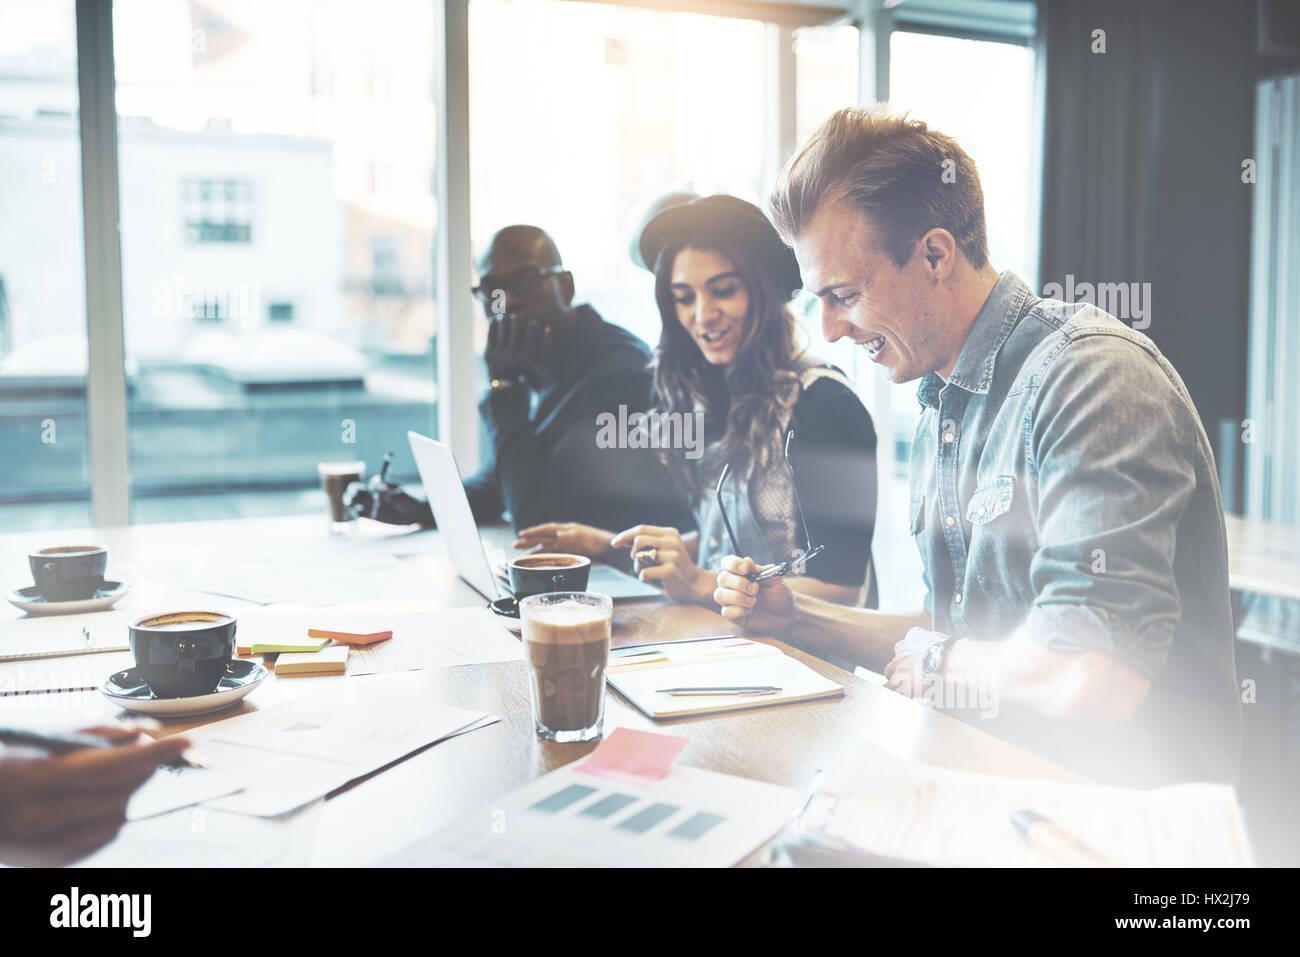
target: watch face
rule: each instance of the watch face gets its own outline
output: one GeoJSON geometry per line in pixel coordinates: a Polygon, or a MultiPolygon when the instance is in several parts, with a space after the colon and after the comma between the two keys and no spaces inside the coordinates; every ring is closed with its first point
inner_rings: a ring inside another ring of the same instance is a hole
{"type": "Polygon", "coordinates": [[[942,643],[935,643],[927,649],[923,659],[922,668],[923,674],[928,675],[937,671],[939,667],[942,650],[942,643]]]}

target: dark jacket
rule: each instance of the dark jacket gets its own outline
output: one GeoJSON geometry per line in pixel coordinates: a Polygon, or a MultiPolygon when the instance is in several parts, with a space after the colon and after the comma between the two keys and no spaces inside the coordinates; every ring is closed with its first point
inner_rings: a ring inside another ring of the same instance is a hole
{"type": "Polygon", "coordinates": [[[508,510],[515,530],[552,520],[578,522],[617,532],[637,524],[671,525],[686,532],[695,525],[655,450],[599,447],[597,417],[606,412],[619,419],[620,405],[630,414],[651,408],[653,387],[648,347],[625,329],[604,321],[589,305],[579,305],[577,312],[575,377],[548,386],[534,398],[526,388],[491,390],[479,406],[491,442],[491,457],[481,472],[465,482],[473,513],[479,522],[496,521],[508,510]]]}

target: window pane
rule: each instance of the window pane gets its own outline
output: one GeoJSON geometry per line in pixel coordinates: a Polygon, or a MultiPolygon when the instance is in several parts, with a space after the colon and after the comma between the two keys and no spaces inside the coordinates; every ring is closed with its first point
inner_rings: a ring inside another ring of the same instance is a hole
{"type": "Polygon", "coordinates": [[[396,450],[394,478],[415,479],[404,431],[435,430],[433,263],[435,120],[431,91],[436,39],[432,0],[313,0],[297,4],[119,0],[114,4],[126,351],[131,368],[129,406],[134,522],[322,510],[316,466],[322,460],[363,460],[373,473],[389,448],[396,450]]]}
{"type": "Polygon", "coordinates": [[[991,259],[999,270],[1011,269],[1032,285],[1037,282],[1039,181],[1033,175],[1042,146],[1034,132],[1040,128],[1034,117],[1034,56],[1031,47],[899,31],[890,36],[890,102],[901,110],[909,110],[929,125],[955,138],[976,162],[985,197],[986,219],[991,259]]]}
{"type": "MultiPolygon", "coordinates": [[[[796,76],[796,149],[802,145],[830,115],[839,110],[859,104],[859,31],[857,27],[845,24],[800,28],[795,32],[796,76]]],[[[794,305],[816,354],[840,368],[858,387],[859,395],[873,416],[878,415],[873,403],[870,375],[875,368],[865,360],[862,351],[848,338],[834,344],[826,343],[822,332],[820,302],[809,293],[796,298],[794,305]]]]}
{"type": "Polygon", "coordinates": [[[21,0],[0,0],[0,463],[0,529],[78,527],[90,524],[85,385],[87,364],[82,211],[74,7],[72,1],[35,4],[21,0]]]}
{"type": "Polygon", "coordinates": [[[846,23],[803,28],[795,30],[797,143],[801,144],[833,113],[842,108],[857,105],[859,97],[859,29],[846,23]]]}
{"type": "MultiPolygon", "coordinates": [[[[986,223],[991,261],[999,271],[1010,269],[1031,285],[1037,283],[1039,179],[1035,175],[1042,146],[1034,113],[1034,56],[1031,48],[1012,44],[897,31],[890,38],[890,103],[897,109],[910,111],[917,118],[956,139],[977,164],[985,200],[986,223]]],[[[919,413],[918,403],[909,400],[894,403],[893,420],[897,471],[905,475],[907,455],[919,413]]]]}
{"type": "Polygon", "coordinates": [[[475,249],[480,249],[496,229],[514,223],[534,223],[550,232],[576,279],[579,301],[588,301],[609,320],[622,325],[649,342],[658,342],[660,326],[650,276],[629,259],[631,211],[655,196],[685,186],[700,192],[727,192],[761,203],[765,154],[764,24],[752,21],[556,0],[471,0],[470,9],[472,216],[475,249]]]}

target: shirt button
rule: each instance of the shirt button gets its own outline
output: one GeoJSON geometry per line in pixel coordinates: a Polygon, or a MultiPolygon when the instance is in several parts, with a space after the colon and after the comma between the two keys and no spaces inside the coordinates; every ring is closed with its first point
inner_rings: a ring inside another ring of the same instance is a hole
{"type": "Polygon", "coordinates": [[[951,515],[946,517],[946,523],[949,527],[956,525],[956,519],[951,515]]]}
{"type": "Polygon", "coordinates": [[[961,593],[957,593],[954,598],[954,603],[959,605],[962,603],[963,597],[961,593]]]}
{"type": "Polygon", "coordinates": [[[953,432],[948,432],[944,434],[943,439],[945,443],[951,443],[955,440],[955,436],[953,432]]]}
{"type": "Polygon", "coordinates": [[[985,516],[987,512],[987,507],[979,507],[978,513],[981,517],[985,516]]]}

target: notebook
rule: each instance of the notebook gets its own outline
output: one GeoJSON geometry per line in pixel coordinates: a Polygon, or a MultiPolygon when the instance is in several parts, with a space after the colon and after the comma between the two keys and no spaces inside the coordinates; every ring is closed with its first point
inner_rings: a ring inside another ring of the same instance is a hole
{"type": "Polygon", "coordinates": [[[100,613],[91,615],[65,616],[21,620],[6,623],[0,633],[0,662],[16,661],[129,651],[125,616],[112,613],[100,613]]]}
{"type": "Polygon", "coordinates": [[[641,712],[654,719],[725,713],[774,705],[841,697],[844,688],[771,645],[740,638],[721,638],[702,641],[672,642],[613,650],[607,670],[608,683],[641,712]],[[661,692],[664,688],[738,686],[773,686],[782,690],[765,695],[672,695],[661,692]]]}

